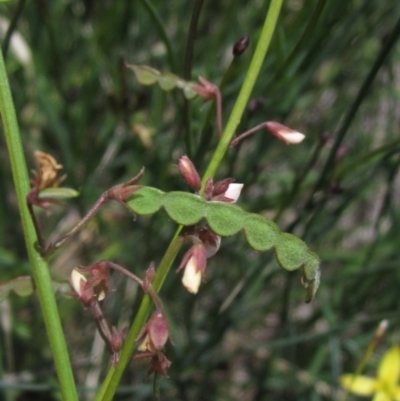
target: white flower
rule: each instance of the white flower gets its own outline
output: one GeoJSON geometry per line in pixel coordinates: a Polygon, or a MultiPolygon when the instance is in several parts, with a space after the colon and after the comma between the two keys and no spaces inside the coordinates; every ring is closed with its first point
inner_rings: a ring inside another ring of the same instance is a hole
{"type": "Polygon", "coordinates": [[[80,273],[75,269],[73,269],[71,273],[71,284],[73,288],[80,298],[82,296],[83,292],[82,292],[84,285],[85,284],[87,280],[84,275],[80,273]]]}
{"type": "Polygon", "coordinates": [[[201,283],[202,277],[202,271],[198,270],[197,265],[193,256],[192,256],[186,265],[182,279],[182,283],[189,292],[195,294],[197,293],[201,283]]]}
{"type": "Polygon", "coordinates": [[[233,203],[236,203],[241,193],[242,187],[243,189],[244,184],[238,183],[231,183],[230,185],[229,183],[228,189],[225,191],[224,196],[233,200],[232,204],[233,203]]]}

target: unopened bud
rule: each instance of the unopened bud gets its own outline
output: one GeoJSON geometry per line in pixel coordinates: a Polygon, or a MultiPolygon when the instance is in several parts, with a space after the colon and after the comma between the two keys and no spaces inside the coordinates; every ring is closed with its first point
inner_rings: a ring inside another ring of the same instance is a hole
{"type": "Polygon", "coordinates": [[[241,38],[234,44],[233,50],[233,54],[236,58],[237,57],[243,54],[247,49],[249,45],[249,37],[250,36],[246,35],[241,38]]]}
{"type": "Polygon", "coordinates": [[[154,347],[157,351],[161,351],[164,347],[169,337],[169,329],[167,320],[163,312],[159,311],[156,311],[149,320],[148,325],[148,331],[150,339],[154,347]]]}
{"type": "Polygon", "coordinates": [[[142,329],[138,336],[136,340],[144,339],[138,348],[139,351],[148,351],[152,352],[161,351],[164,347],[169,337],[169,329],[167,320],[164,313],[160,310],[156,310],[153,314],[149,320],[142,329]]]}
{"type": "Polygon", "coordinates": [[[266,126],[271,133],[279,139],[287,144],[297,144],[303,141],[305,137],[305,135],[301,133],[281,124],[277,122],[272,121],[266,123],[266,126]]]}
{"type": "Polygon", "coordinates": [[[225,179],[224,179],[215,183],[213,190],[213,195],[215,196],[223,194],[228,190],[229,186],[234,180],[233,178],[227,178],[225,179]]]}
{"type": "Polygon", "coordinates": [[[120,332],[117,331],[116,327],[113,326],[112,329],[111,342],[112,350],[115,352],[119,352],[122,347],[124,339],[125,339],[126,335],[126,329],[125,329],[120,332]]]}
{"type": "Polygon", "coordinates": [[[179,163],[179,170],[181,175],[188,185],[196,192],[200,190],[201,186],[201,181],[198,173],[195,167],[189,158],[185,155],[180,158],[179,163]]]}

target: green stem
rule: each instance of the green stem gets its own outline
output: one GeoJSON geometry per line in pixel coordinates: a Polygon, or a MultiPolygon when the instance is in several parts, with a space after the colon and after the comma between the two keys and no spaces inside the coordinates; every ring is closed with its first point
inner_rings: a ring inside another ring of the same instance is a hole
{"type": "Polygon", "coordinates": [[[283,0],[272,0],[270,5],[258,43],[246,77],[225,129],[221,139],[214,153],[207,169],[203,177],[202,182],[203,188],[207,179],[214,176],[225,154],[233,136],[238,126],[260,71],[274,31],[276,26],[283,0]]]}
{"type": "Polygon", "coordinates": [[[76,389],[69,357],[52,286],[51,278],[46,262],[35,249],[34,245],[37,241],[35,229],[27,207],[26,197],[30,189],[27,170],[13,102],[6,72],[3,56],[0,53],[0,110],[12,171],[19,207],[29,260],[32,267],[33,276],[44,319],[46,329],[49,339],[59,381],[63,400],[77,400],[76,389]]]}
{"type": "MultiPolygon", "coordinates": [[[[239,123],[259,73],[277,23],[279,14],[283,0],[272,0],[265,21],[264,26],[262,31],[247,75],[234,107],[226,128],[202,180],[203,185],[208,178],[214,175],[228,147],[232,137],[239,123]]],[[[130,359],[136,344],[135,341],[146,320],[150,313],[151,304],[150,297],[145,295],[135,319],[130,329],[121,352],[119,362],[116,367],[111,367],[95,400],[98,401],[110,401],[112,400],[124,370],[130,359]]],[[[174,260],[182,244],[178,236],[183,227],[179,227],[160,264],[152,285],[155,291],[159,292],[174,260]]]]}

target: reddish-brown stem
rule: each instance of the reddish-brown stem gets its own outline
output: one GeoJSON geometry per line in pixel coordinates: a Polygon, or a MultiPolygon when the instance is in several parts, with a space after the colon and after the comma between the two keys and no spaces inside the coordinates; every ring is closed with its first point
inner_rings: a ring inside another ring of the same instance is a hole
{"type": "Polygon", "coordinates": [[[104,262],[108,268],[111,268],[125,275],[137,283],[142,287],[143,287],[143,280],[142,280],[134,274],[129,271],[123,267],[113,262],[109,261],[104,261],[104,262]]]}
{"type": "Polygon", "coordinates": [[[94,299],[90,305],[91,311],[95,320],[97,328],[100,334],[107,346],[111,354],[115,354],[112,346],[111,341],[112,336],[110,328],[105,318],[99,303],[97,299],[94,299]]]}
{"type": "Polygon", "coordinates": [[[229,147],[233,147],[237,145],[240,141],[257,131],[266,127],[266,123],[264,122],[243,133],[231,141],[229,147]]]}
{"type": "Polygon", "coordinates": [[[52,248],[55,250],[59,248],[71,237],[85,225],[97,212],[103,205],[105,203],[110,199],[108,195],[108,191],[104,193],[103,193],[96,203],[94,205],[79,223],[59,240],[55,242],[52,248]]]}
{"type": "Polygon", "coordinates": [[[98,211],[107,201],[112,199],[123,203],[126,207],[125,202],[133,192],[139,188],[133,185],[140,180],[144,173],[144,168],[142,168],[139,173],[128,181],[122,184],[117,185],[108,190],[103,193],[94,205],[79,223],[59,240],[53,244],[51,244],[47,247],[48,253],[50,253],[59,248],[70,238],[84,226],[98,211]]]}
{"type": "Polygon", "coordinates": [[[163,311],[163,309],[161,301],[158,295],[154,289],[152,287],[150,283],[145,286],[143,280],[142,280],[132,273],[123,267],[113,262],[108,261],[104,261],[104,262],[108,268],[111,268],[125,275],[129,278],[138,283],[142,288],[144,292],[148,293],[153,300],[154,303],[159,310],[163,311]]]}

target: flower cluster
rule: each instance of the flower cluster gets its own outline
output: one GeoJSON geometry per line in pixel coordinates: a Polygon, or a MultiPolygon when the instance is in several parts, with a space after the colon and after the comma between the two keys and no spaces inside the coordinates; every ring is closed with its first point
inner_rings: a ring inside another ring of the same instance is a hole
{"type": "MultiPolygon", "coordinates": [[[[185,241],[193,241],[192,247],[185,253],[179,266],[178,271],[183,270],[182,282],[185,288],[191,293],[196,294],[205,275],[207,259],[213,256],[218,250],[222,239],[217,235],[208,227],[203,226],[195,228],[194,232],[185,237],[185,241]]],[[[240,195],[243,185],[238,183],[233,183],[234,178],[226,178],[214,184],[211,177],[206,182],[202,196],[208,201],[215,201],[231,203],[236,203],[240,195]]],[[[179,170],[182,177],[185,181],[196,193],[200,192],[201,186],[200,177],[194,165],[188,157],[184,154],[179,161],[179,170]]]]}

